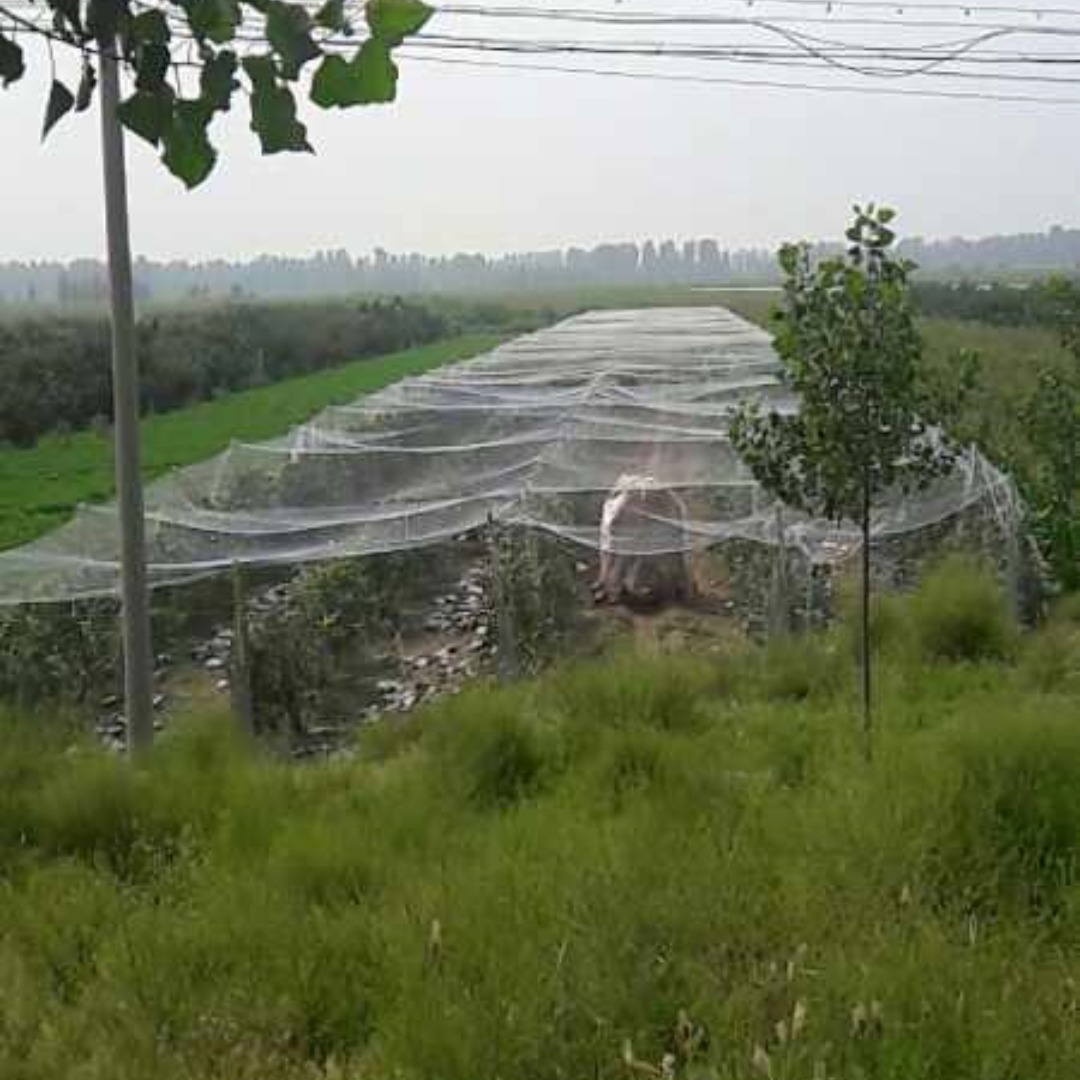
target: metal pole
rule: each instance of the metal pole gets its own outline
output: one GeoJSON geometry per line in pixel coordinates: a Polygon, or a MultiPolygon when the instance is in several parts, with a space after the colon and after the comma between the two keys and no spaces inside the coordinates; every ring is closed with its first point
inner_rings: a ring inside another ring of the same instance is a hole
{"type": "Polygon", "coordinates": [[[101,128],[112,329],[112,367],[114,414],[115,471],[120,529],[121,583],[127,748],[134,756],[150,746],[153,738],[153,659],[146,568],[144,513],[140,468],[138,371],[136,366],[132,275],[123,136],[118,114],[119,80],[115,40],[102,41],[100,52],[101,128]]]}

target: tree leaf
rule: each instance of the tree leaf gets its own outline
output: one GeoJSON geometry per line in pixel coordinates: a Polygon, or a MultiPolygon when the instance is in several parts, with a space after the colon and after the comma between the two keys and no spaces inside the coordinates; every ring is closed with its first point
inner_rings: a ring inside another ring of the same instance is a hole
{"type": "Polygon", "coordinates": [[[251,106],[251,128],[258,135],[263,152],[268,155],[284,151],[311,151],[305,126],[297,119],[295,99],[288,88],[278,83],[277,70],[272,56],[245,56],[243,66],[252,83],[251,106]]]}
{"type": "Polygon", "coordinates": [[[46,137],[58,121],[75,107],[75,99],[71,92],[60,81],[53,79],[47,103],[42,135],[42,140],[46,137]]]}
{"type": "Polygon", "coordinates": [[[417,33],[427,22],[433,13],[433,9],[421,0],[368,0],[365,10],[367,21],[373,35],[390,44],[398,44],[407,36],[417,33]]]}
{"type": "Polygon", "coordinates": [[[131,19],[131,37],[139,43],[148,44],[164,45],[169,42],[171,35],[167,20],[163,12],[157,9],[143,10],[131,19]]]}
{"type": "Polygon", "coordinates": [[[148,43],[137,46],[135,62],[136,76],[135,84],[136,89],[157,92],[166,82],[171,60],[169,48],[165,45],[154,43],[148,43]]]}
{"type": "Polygon", "coordinates": [[[205,107],[212,111],[229,111],[232,93],[239,85],[235,77],[238,64],[236,54],[228,50],[224,50],[205,59],[200,74],[200,99],[205,107]]]}
{"type": "Polygon", "coordinates": [[[86,11],[86,34],[98,41],[105,40],[114,40],[121,25],[126,23],[130,16],[127,0],[87,0],[86,11]]]}
{"type": "Polygon", "coordinates": [[[24,57],[22,48],[14,41],[0,33],[0,78],[5,88],[22,77],[25,71],[24,57]]]}
{"type": "Polygon", "coordinates": [[[398,70],[392,59],[389,46],[383,40],[373,37],[364,42],[351,63],[358,81],[358,102],[364,104],[387,103],[395,100],[398,74],[398,70]]]}
{"type": "Polygon", "coordinates": [[[171,89],[167,86],[158,92],[138,91],[120,104],[118,111],[121,122],[128,129],[156,147],[160,145],[173,120],[173,95],[171,89]]]}
{"type": "Polygon", "coordinates": [[[65,22],[78,38],[82,38],[84,34],[82,23],[79,0],[53,0],[50,4],[54,14],[54,29],[59,33],[63,32],[65,22]]]}
{"type": "Polygon", "coordinates": [[[345,14],[344,0],[326,0],[315,15],[315,23],[328,30],[341,32],[347,30],[347,22],[345,14]]]}
{"type": "Polygon", "coordinates": [[[162,160],[166,167],[190,189],[201,183],[213,169],[217,155],[207,136],[207,129],[212,113],[199,101],[184,100],[176,102],[172,122],[163,136],[164,149],[162,160]]]}
{"type": "Polygon", "coordinates": [[[84,57],[82,74],[76,96],[75,112],[84,112],[89,108],[97,82],[95,69],[88,57],[84,57]]]}
{"type": "Polygon", "coordinates": [[[241,21],[240,4],[235,0],[191,0],[185,6],[189,26],[194,36],[199,40],[208,40],[216,44],[222,44],[232,40],[241,21]]]}
{"type": "Polygon", "coordinates": [[[339,55],[331,54],[325,57],[314,73],[310,94],[311,100],[322,108],[343,107],[359,104],[359,77],[352,65],[339,55]]]}
{"type": "Polygon", "coordinates": [[[306,9],[298,5],[285,3],[275,0],[270,0],[266,7],[266,30],[268,42],[281,59],[283,74],[288,78],[295,78],[305,63],[322,54],[311,36],[311,19],[306,9]]]}
{"type": "Polygon", "coordinates": [[[337,55],[327,56],[317,70],[311,86],[311,101],[323,108],[339,107],[345,108],[357,105],[383,103],[394,100],[398,73],[387,45],[379,39],[371,38],[363,44],[350,62],[337,55]]]}

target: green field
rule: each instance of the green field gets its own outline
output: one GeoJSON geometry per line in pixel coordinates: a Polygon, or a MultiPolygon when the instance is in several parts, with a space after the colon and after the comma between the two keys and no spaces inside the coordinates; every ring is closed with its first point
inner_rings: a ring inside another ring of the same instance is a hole
{"type": "MultiPolygon", "coordinates": [[[[330,404],[342,403],[392,382],[477,353],[493,346],[499,339],[495,334],[473,334],[349,365],[231,395],[179,411],[150,417],[143,424],[143,461],[145,478],[152,479],[173,468],[203,460],[226,448],[231,439],[259,440],[278,435],[330,404]]],[[[66,520],[78,503],[106,500],[114,493],[111,436],[102,432],[87,431],[69,435],[50,435],[30,450],[0,450],[0,549],[26,542],[66,520]]]]}
{"type": "Polygon", "coordinates": [[[997,594],[950,569],[931,588],[881,619],[880,733],[872,765],[863,760],[853,717],[852,640],[845,630],[761,649],[734,642],[696,655],[628,654],[557,670],[537,682],[482,688],[364,734],[359,758],[296,768],[231,741],[225,715],[176,721],[144,767],[132,767],[53,725],[0,719],[0,1072],[12,1080],[440,1080],[671,1077],[677,1080],[1075,1080],[1080,1054],[1080,724],[1080,626],[1069,614],[1020,643],[997,594]]]}

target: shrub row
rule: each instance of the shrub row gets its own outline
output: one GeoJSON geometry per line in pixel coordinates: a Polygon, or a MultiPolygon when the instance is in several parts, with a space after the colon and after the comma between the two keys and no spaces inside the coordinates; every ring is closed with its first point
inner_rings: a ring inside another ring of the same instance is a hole
{"type": "MultiPolygon", "coordinates": [[[[146,314],[138,323],[138,353],[142,370],[143,410],[168,411],[221,394],[331,367],[356,359],[389,353],[434,340],[450,332],[449,318],[419,304],[396,299],[392,301],[273,303],[240,302],[146,314]]],[[[0,441],[26,447],[51,430],[81,428],[111,416],[110,335],[104,316],[53,315],[0,322],[0,441]]]]}

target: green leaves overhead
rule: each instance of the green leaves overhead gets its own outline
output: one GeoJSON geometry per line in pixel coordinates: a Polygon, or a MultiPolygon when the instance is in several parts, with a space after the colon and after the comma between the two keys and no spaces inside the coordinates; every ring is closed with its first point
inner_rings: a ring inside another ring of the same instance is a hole
{"type": "Polygon", "coordinates": [[[114,40],[121,27],[130,19],[130,10],[126,0],[87,0],[86,6],[85,27],[86,37],[95,42],[107,39],[114,40]]]}
{"type": "Polygon", "coordinates": [[[242,19],[241,9],[238,0],[188,0],[184,5],[189,27],[197,40],[225,44],[233,39],[242,19]]]}
{"type": "Polygon", "coordinates": [[[200,99],[210,112],[229,111],[232,93],[239,85],[235,77],[238,65],[236,54],[228,50],[223,50],[205,61],[200,74],[200,99]]]}
{"type": "Polygon", "coordinates": [[[55,79],[52,82],[47,103],[42,135],[43,140],[60,119],[75,107],[75,97],[62,83],[55,79]]]}
{"type": "Polygon", "coordinates": [[[167,45],[149,43],[138,47],[135,61],[136,79],[135,84],[138,89],[153,92],[158,91],[165,83],[171,61],[171,55],[167,45]]]}
{"type": "MultiPolygon", "coordinates": [[[[311,70],[310,100],[322,108],[343,108],[394,101],[399,74],[392,51],[427,24],[434,10],[420,0],[369,0],[363,8],[369,36],[352,47],[347,40],[353,33],[344,0],[320,0],[316,3],[284,0],[40,0],[53,14],[47,32],[54,50],[65,44],[82,55],[82,76],[76,94],[55,77],[49,92],[42,137],[67,113],[89,109],[99,77],[94,58],[101,39],[116,38],[123,78],[134,89],[119,107],[119,119],[127,129],[161,151],[163,164],[189,187],[201,183],[212,170],[217,157],[208,133],[215,116],[229,110],[237,90],[249,93],[252,125],[264,153],[311,150],[307,130],[297,112],[296,85],[311,70]]],[[[8,32],[0,34],[0,84],[7,86],[25,76],[25,46],[8,32]]]]}
{"type": "Polygon", "coordinates": [[[137,41],[146,44],[167,45],[171,37],[171,33],[166,18],[162,11],[155,9],[142,11],[131,19],[131,37],[137,41]]]}
{"type": "Polygon", "coordinates": [[[391,45],[399,44],[407,37],[419,32],[431,17],[433,9],[419,0],[368,0],[365,10],[367,20],[373,36],[391,45]]]}
{"type": "Polygon", "coordinates": [[[344,0],[326,0],[315,15],[315,23],[325,29],[337,32],[347,32],[348,24],[345,14],[344,0]]]}
{"type": "Polygon", "coordinates": [[[25,70],[24,58],[22,48],[14,41],[0,33],[0,79],[5,87],[21,78],[25,70]]]}
{"type": "Polygon", "coordinates": [[[286,151],[313,151],[307,140],[306,126],[297,119],[295,99],[290,89],[279,81],[273,56],[265,55],[244,58],[243,67],[252,83],[251,102],[251,128],[258,135],[263,153],[270,154],[286,151]]]}
{"type": "Polygon", "coordinates": [[[394,101],[398,73],[387,44],[373,37],[363,44],[351,62],[337,56],[327,56],[317,71],[312,84],[311,99],[322,108],[336,107],[345,108],[357,105],[383,103],[394,101]]]}
{"type": "Polygon", "coordinates": [[[89,108],[97,82],[96,72],[89,58],[84,56],[82,74],[76,95],[75,112],[84,112],[89,108]]]}
{"type": "Polygon", "coordinates": [[[360,103],[357,93],[358,82],[351,64],[339,55],[329,55],[324,58],[313,76],[310,99],[322,108],[346,107],[360,103]]]}
{"type": "Polygon", "coordinates": [[[280,58],[282,71],[287,78],[295,79],[304,64],[322,54],[311,35],[312,21],[306,9],[298,5],[284,3],[279,0],[271,0],[266,6],[266,30],[268,42],[280,58]]]}
{"type": "Polygon", "coordinates": [[[172,122],[163,134],[164,149],[162,160],[172,173],[182,180],[189,189],[196,186],[209,175],[216,161],[217,155],[207,136],[207,126],[211,116],[201,101],[177,101],[173,115],[172,122]]]}
{"type": "Polygon", "coordinates": [[[118,112],[121,122],[128,129],[156,147],[160,145],[173,120],[173,102],[171,94],[154,93],[147,91],[136,91],[133,95],[120,104],[118,112]]]}

